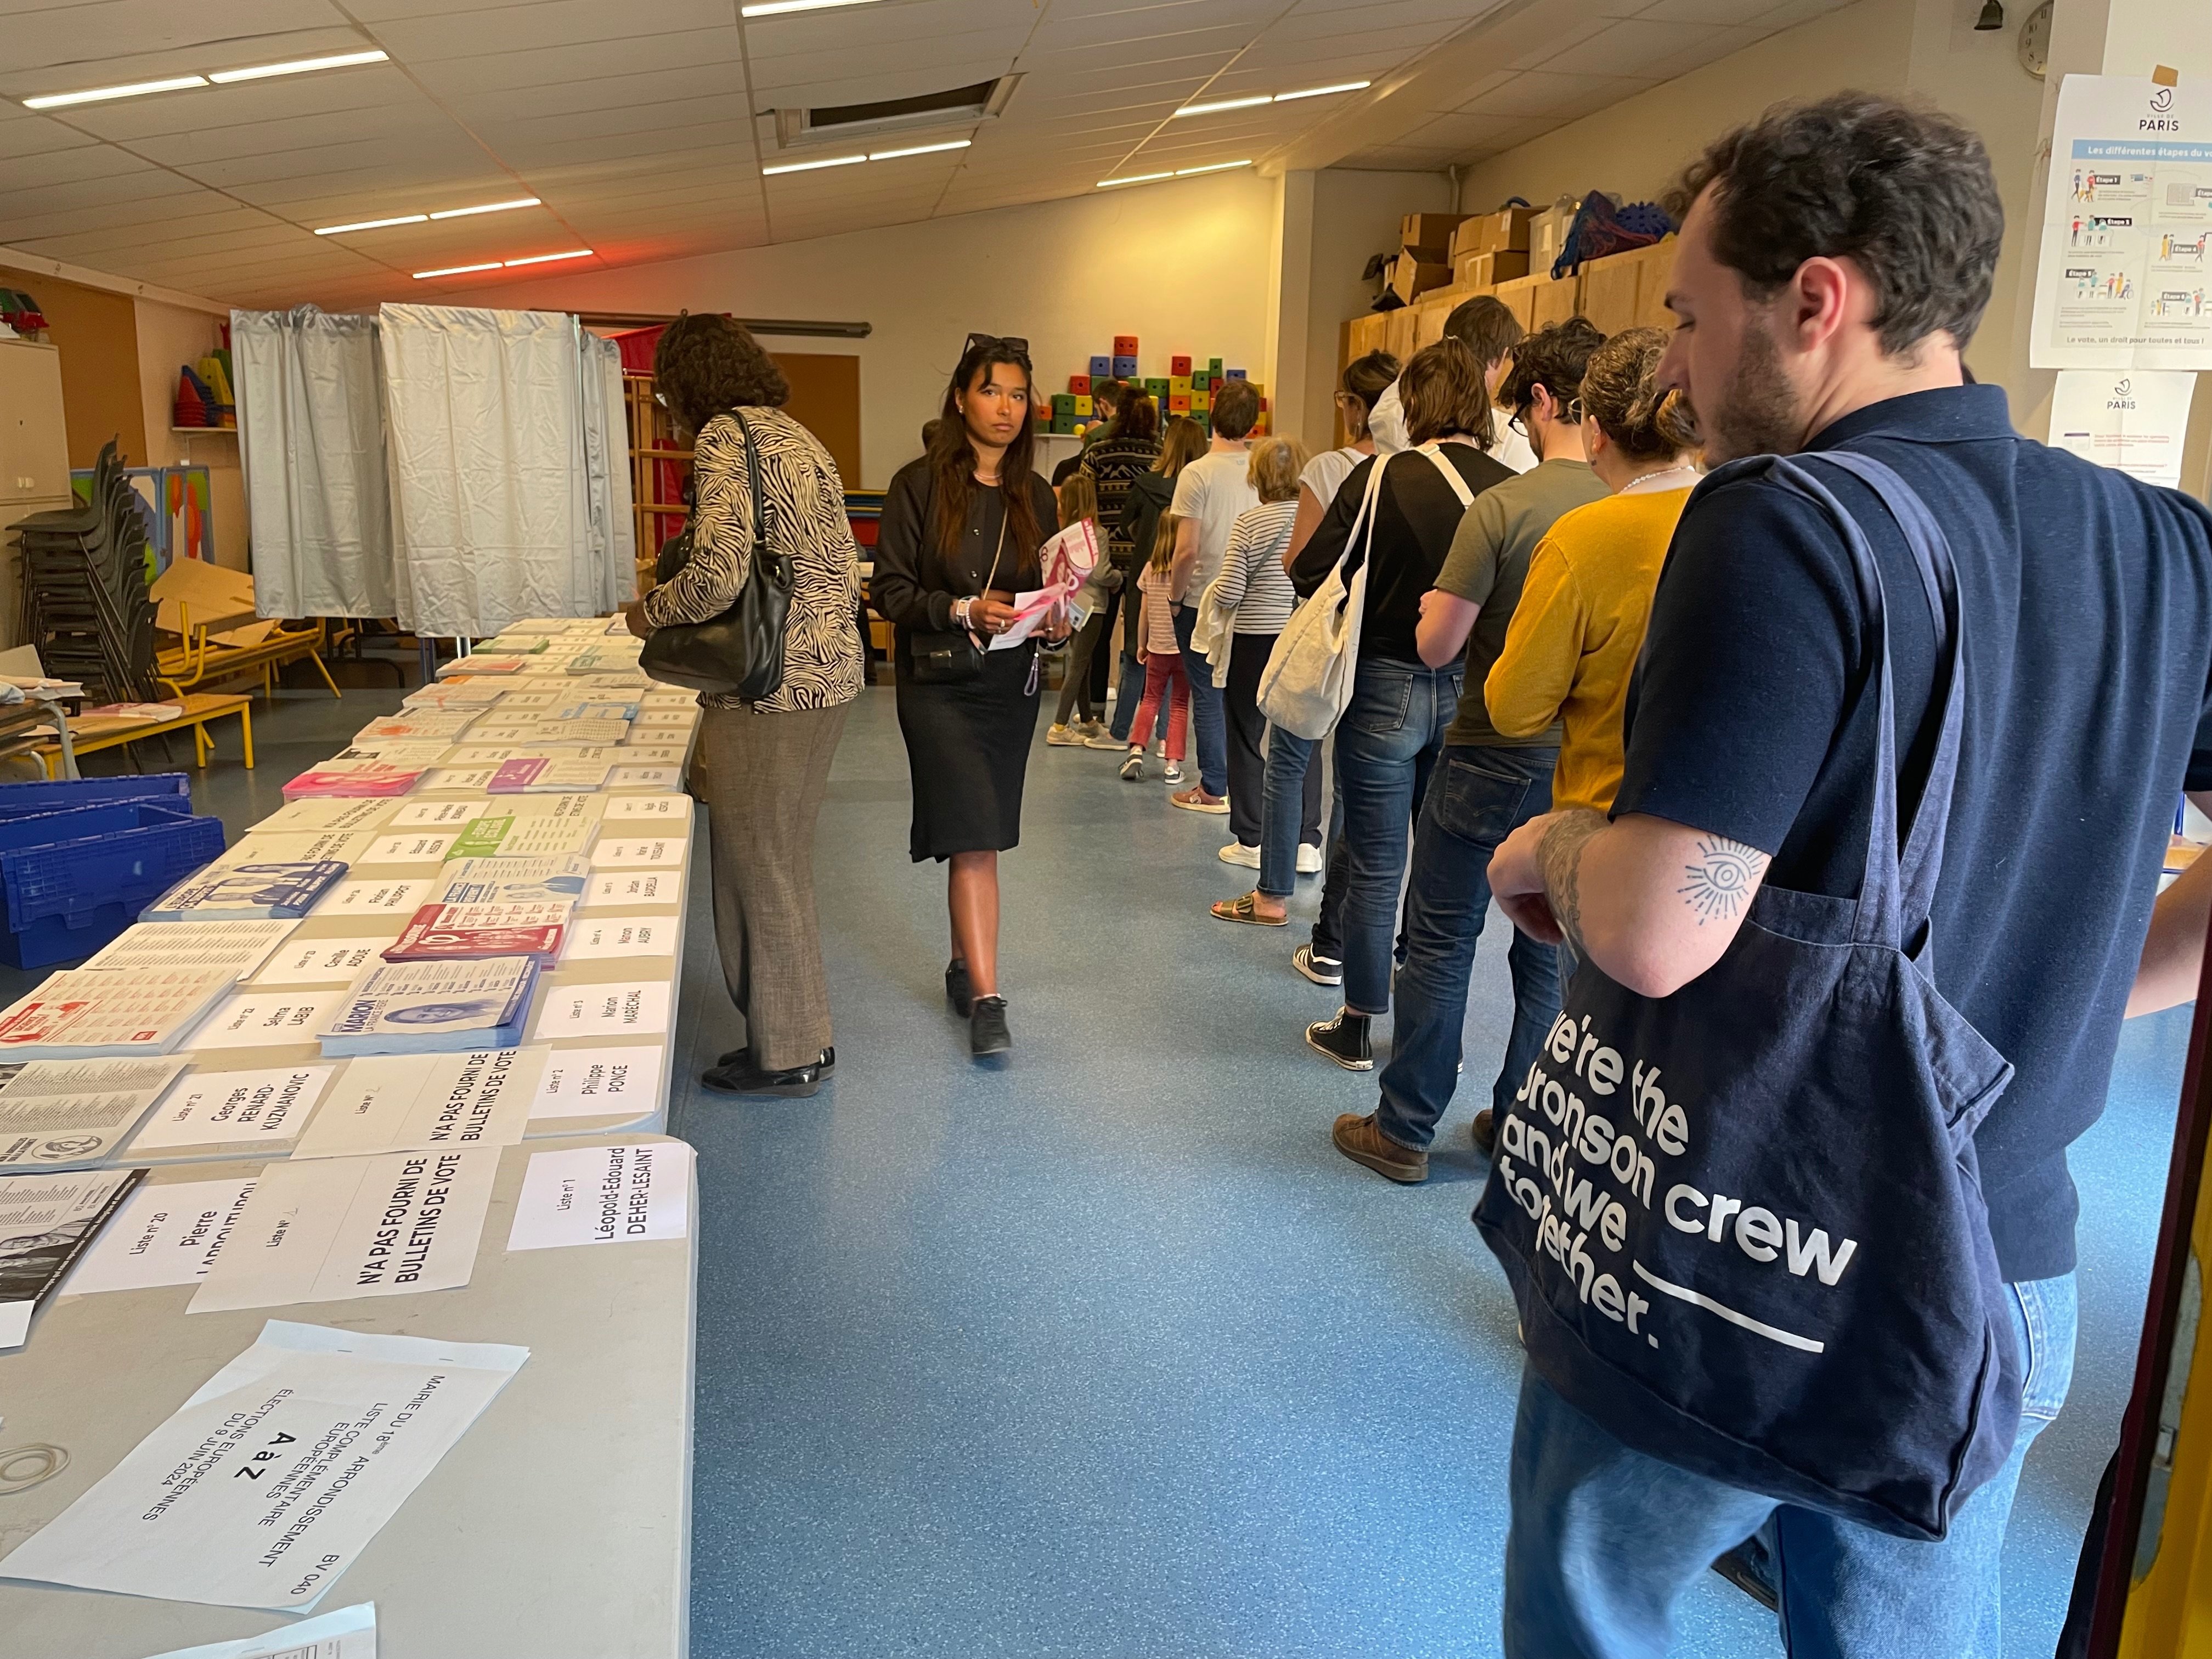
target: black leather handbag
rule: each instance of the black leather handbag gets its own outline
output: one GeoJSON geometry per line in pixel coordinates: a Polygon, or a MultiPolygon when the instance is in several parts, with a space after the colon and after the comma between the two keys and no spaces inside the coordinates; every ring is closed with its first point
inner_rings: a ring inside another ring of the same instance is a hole
{"type": "MultiPolygon", "coordinates": [[[[734,602],[723,614],[705,623],[657,628],[643,643],[639,666],[653,680],[711,695],[732,696],[750,704],[774,694],[782,684],[784,664],[784,633],[794,577],[792,559],[772,551],[769,534],[770,507],[763,488],[757,450],[743,413],[732,410],[743,434],[752,511],[752,536],[746,575],[734,602]]],[[[685,527],[665,546],[656,563],[656,573],[664,582],[680,572],[694,550],[692,522],[688,520],[685,527]]]]}
{"type": "MultiPolygon", "coordinates": [[[[954,684],[969,683],[981,676],[987,654],[969,629],[957,626],[945,630],[916,630],[908,635],[910,678],[921,684],[954,684]]],[[[989,592],[1003,550],[1006,527],[1002,517],[999,541],[982,592],[989,592]]]]}

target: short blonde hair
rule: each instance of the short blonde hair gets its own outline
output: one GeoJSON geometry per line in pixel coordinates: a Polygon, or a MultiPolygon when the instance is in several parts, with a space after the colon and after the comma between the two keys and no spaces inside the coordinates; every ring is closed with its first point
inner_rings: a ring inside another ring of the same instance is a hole
{"type": "Polygon", "coordinates": [[[1256,441],[1250,449],[1247,480],[1264,504],[1295,499],[1308,457],[1304,447],[1294,439],[1273,435],[1256,441]]]}

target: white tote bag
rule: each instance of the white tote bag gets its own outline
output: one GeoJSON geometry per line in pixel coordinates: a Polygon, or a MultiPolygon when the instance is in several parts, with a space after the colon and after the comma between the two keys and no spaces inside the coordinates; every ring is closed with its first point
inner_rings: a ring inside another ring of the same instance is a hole
{"type": "MultiPolygon", "coordinates": [[[[1348,706],[1354,687],[1376,508],[1388,458],[1379,456],[1367,479],[1364,495],[1338,562],[1321,587],[1299,605],[1277,640],[1260,679],[1259,706],[1271,724],[1310,741],[1327,736],[1348,706]],[[1357,555],[1359,562],[1347,582],[1344,566],[1357,555]]],[[[1473,490],[1432,442],[1419,447],[1437,467],[1464,507],[1473,501],[1473,490]]]]}

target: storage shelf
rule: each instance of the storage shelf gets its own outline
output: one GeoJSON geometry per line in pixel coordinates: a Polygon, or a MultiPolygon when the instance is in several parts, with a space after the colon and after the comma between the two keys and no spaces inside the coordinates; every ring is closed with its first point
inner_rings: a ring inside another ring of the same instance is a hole
{"type": "Polygon", "coordinates": [[[239,430],[235,428],[183,427],[173,425],[169,428],[173,433],[188,435],[220,434],[236,436],[239,430]]]}

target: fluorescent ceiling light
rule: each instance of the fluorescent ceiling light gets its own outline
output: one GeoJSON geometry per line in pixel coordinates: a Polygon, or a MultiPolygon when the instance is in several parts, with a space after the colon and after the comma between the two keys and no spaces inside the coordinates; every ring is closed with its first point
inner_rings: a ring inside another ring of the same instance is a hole
{"type": "Polygon", "coordinates": [[[873,161],[961,149],[969,147],[972,141],[964,139],[944,142],[872,153],[867,156],[867,160],[873,161]]]}
{"type": "Polygon", "coordinates": [[[418,280],[498,269],[501,269],[501,262],[493,261],[459,266],[414,272],[412,277],[418,280]]]}
{"type": "Polygon", "coordinates": [[[1365,88],[1372,83],[1365,79],[1349,82],[1291,91],[1271,95],[1260,95],[1213,101],[1188,106],[1172,112],[1171,118],[1197,116],[1314,97],[1346,93],[1365,88]]]}
{"type": "Polygon", "coordinates": [[[35,111],[119,99],[208,85],[206,78],[193,75],[76,92],[27,98],[21,100],[24,107],[35,111]]]}
{"type": "Polygon", "coordinates": [[[509,268],[592,256],[593,250],[587,248],[449,267],[411,273],[416,280],[509,268]]]}
{"type": "Polygon", "coordinates": [[[359,222],[314,229],[313,234],[319,236],[356,232],[403,224],[425,222],[428,216],[417,213],[410,215],[359,222]]]}
{"type": "Polygon", "coordinates": [[[870,158],[864,153],[848,155],[766,167],[762,169],[763,176],[781,174],[864,163],[870,158]]]}
{"type": "Polygon", "coordinates": [[[551,261],[557,261],[592,256],[593,250],[587,248],[507,259],[501,262],[507,267],[521,266],[551,261]]]}
{"type": "Polygon", "coordinates": [[[740,5],[740,15],[746,18],[763,17],[866,3],[872,0],[756,0],[757,3],[740,5]]]}
{"type": "Polygon", "coordinates": [[[388,54],[380,49],[210,72],[207,78],[218,85],[386,61],[388,54]]]}
{"type": "Polygon", "coordinates": [[[1172,171],[1167,171],[1099,180],[1097,187],[1104,188],[1167,179],[1176,176],[1172,171]]]}
{"type": "Polygon", "coordinates": [[[540,204],[540,198],[526,198],[432,212],[427,216],[430,220],[438,221],[525,208],[540,204]]]}
{"type": "Polygon", "coordinates": [[[1249,159],[1176,169],[1174,175],[1178,178],[1218,171],[1235,169],[1252,166],[1252,161],[1249,159]]]}

